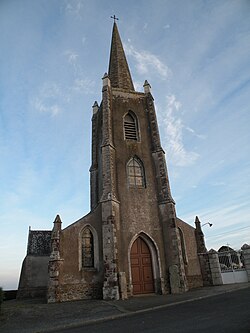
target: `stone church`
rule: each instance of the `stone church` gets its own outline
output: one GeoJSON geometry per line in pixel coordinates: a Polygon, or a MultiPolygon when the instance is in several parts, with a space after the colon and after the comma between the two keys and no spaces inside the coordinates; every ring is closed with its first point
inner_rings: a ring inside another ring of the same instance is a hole
{"type": "Polygon", "coordinates": [[[101,104],[94,102],[92,121],[92,163],[90,169],[91,199],[91,212],[64,229],[59,214],[55,219],[52,231],[29,230],[27,253],[23,263],[19,284],[18,297],[46,296],[48,302],[58,302],[81,299],[102,298],[108,300],[125,299],[134,295],[152,293],[163,294],[184,292],[189,289],[202,286],[203,282],[198,253],[206,251],[204,239],[199,221],[196,217],[196,229],[176,217],[175,203],[171,195],[164,150],[161,144],[154,103],[150,85],[146,80],[144,84],[144,92],[135,91],[130,72],[116,23],[113,27],[108,75],[104,73],[101,104]]]}

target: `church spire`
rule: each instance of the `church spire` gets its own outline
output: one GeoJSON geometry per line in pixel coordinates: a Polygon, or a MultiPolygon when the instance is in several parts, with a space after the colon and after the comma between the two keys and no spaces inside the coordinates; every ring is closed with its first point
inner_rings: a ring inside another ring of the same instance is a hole
{"type": "Polygon", "coordinates": [[[111,86],[115,88],[119,88],[127,90],[134,90],[134,88],[131,76],[126,58],[123,47],[117,27],[116,22],[114,22],[112,36],[110,56],[109,69],[109,77],[111,82],[111,86]]]}

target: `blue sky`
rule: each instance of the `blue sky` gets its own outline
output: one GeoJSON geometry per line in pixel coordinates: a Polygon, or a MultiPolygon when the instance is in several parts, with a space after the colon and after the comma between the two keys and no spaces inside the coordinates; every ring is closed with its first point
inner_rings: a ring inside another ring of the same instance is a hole
{"type": "Polygon", "coordinates": [[[65,227],[89,212],[89,181],[91,125],[92,106],[95,100],[101,101],[101,78],[108,68],[112,23],[110,16],[114,14],[119,17],[118,26],[136,89],[141,92],[145,78],[151,84],[156,106],[163,148],[166,152],[171,187],[178,216],[193,226],[196,214],[203,223],[212,222],[214,227],[203,226],[208,248],[217,248],[226,244],[238,250],[244,243],[250,243],[250,91],[250,2],[246,0],[203,0],[164,0],[131,1],[59,0],[0,0],[0,157],[0,285],[7,289],[16,288],[23,259],[26,253],[28,229],[51,229],[55,216],[59,213],[65,227]]]}

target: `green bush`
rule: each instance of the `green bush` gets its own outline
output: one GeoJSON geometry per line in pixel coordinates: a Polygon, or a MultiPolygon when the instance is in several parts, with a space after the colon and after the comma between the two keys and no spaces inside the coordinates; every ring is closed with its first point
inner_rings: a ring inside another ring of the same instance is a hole
{"type": "Polygon", "coordinates": [[[0,310],[1,312],[1,307],[4,297],[4,292],[2,288],[0,286],[0,310]]]}

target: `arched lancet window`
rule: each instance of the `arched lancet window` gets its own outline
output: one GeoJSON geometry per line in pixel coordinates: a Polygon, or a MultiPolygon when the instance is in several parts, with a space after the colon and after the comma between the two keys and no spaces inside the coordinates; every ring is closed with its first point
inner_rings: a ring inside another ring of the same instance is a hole
{"type": "Polygon", "coordinates": [[[124,120],[124,136],[126,140],[133,140],[137,141],[138,139],[138,128],[136,116],[131,112],[129,112],[125,115],[124,120]]]}
{"type": "Polygon", "coordinates": [[[90,229],[89,228],[85,228],[82,233],[82,267],[85,268],[90,268],[94,267],[94,240],[93,235],[90,229]]]}
{"type": "Polygon", "coordinates": [[[145,182],[144,169],[142,163],[138,158],[134,157],[130,159],[127,165],[128,181],[130,187],[145,187],[145,182]]]}
{"type": "Polygon", "coordinates": [[[184,236],[182,231],[180,227],[178,227],[179,234],[180,238],[181,245],[182,255],[184,264],[187,264],[188,263],[187,259],[186,250],[184,236]]]}

